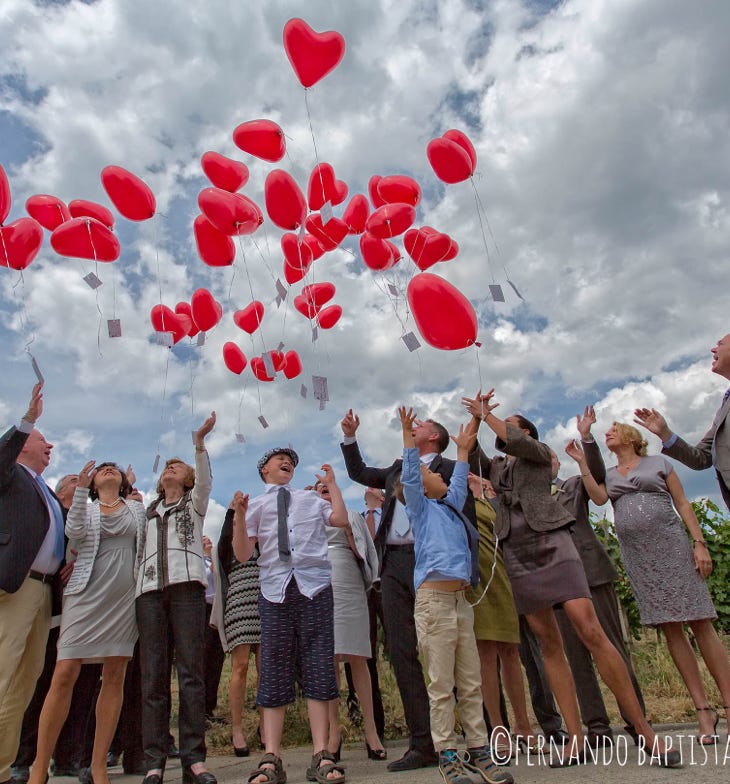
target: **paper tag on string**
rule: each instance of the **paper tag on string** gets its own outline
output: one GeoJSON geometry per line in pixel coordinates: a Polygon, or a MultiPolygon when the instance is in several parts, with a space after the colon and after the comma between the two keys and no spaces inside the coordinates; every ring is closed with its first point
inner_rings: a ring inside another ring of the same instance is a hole
{"type": "Polygon", "coordinates": [[[312,343],[316,342],[318,339],[318,329],[315,325],[312,329],[312,343]]]}
{"type": "Polygon", "coordinates": [[[269,350],[269,352],[265,352],[262,356],[263,363],[266,371],[267,376],[274,378],[276,374],[274,363],[272,358],[272,354],[269,350]]]}
{"type": "Polygon", "coordinates": [[[102,284],[102,282],[97,275],[91,272],[82,278],[92,290],[99,288],[102,284]]]}
{"type": "Polygon", "coordinates": [[[44,378],[40,370],[38,363],[33,355],[29,354],[30,356],[32,368],[36,376],[38,383],[42,385],[44,384],[44,378]]]}
{"type": "Polygon", "coordinates": [[[277,351],[281,352],[283,349],[285,345],[286,344],[282,341],[278,343],[277,350],[277,351]]]}
{"type": "Polygon", "coordinates": [[[197,337],[196,346],[200,347],[204,346],[206,339],[206,333],[202,331],[198,333],[197,337]]]}
{"type": "Polygon", "coordinates": [[[394,284],[390,283],[388,285],[388,290],[390,294],[394,297],[398,297],[398,290],[397,288],[394,284]]]}
{"type": "Polygon", "coordinates": [[[238,443],[245,443],[246,440],[244,435],[241,433],[237,433],[236,432],[235,437],[238,443]]]}
{"type": "Polygon", "coordinates": [[[305,399],[307,398],[308,390],[306,386],[307,385],[302,384],[300,388],[300,396],[305,399]]]}
{"type": "Polygon", "coordinates": [[[282,301],[286,300],[287,296],[287,290],[279,278],[278,280],[277,278],[275,286],[277,293],[279,297],[282,301]]]}
{"type": "Polygon", "coordinates": [[[269,425],[266,419],[263,415],[262,415],[258,417],[258,420],[264,429],[268,428],[270,426],[269,425]]]}
{"type": "Polygon", "coordinates": [[[404,343],[410,352],[417,350],[421,345],[417,338],[413,332],[405,333],[401,338],[404,343]]]}
{"type": "Polygon", "coordinates": [[[306,228],[304,220],[299,227],[297,235],[298,243],[302,244],[304,237],[306,233],[306,228]]]}
{"type": "Polygon", "coordinates": [[[510,285],[513,290],[520,300],[524,301],[524,297],[522,296],[520,292],[515,285],[511,280],[507,279],[508,284],[510,285]]]}
{"type": "Polygon", "coordinates": [[[333,216],[332,205],[328,199],[322,206],[320,211],[321,221],[323,226],[327,224],[331,220],[333,216]]]}
{"type": "Polygon", "coordinates": [[[505,302],[505,297],[501,285],[497,284],[490,284],[489,287],[490,293],[494,302],[505,302]]]}
{"type": "Polygon", "coordinates": [[[157,344],[170,348],[174,345],[174,339],[172,333],[166,332],[157,333],[157,344]]]}
{"type": "Polygon", "coordinates": [[[152,469],[153,473],[157,473],[159,468],[160,459],[160,455],[158,454],[157,454],[154,461],[152,469]]]}
{"type": "Polygon", "coordinates": [[[120,319],[110,319],[107,321],[108,327],[108,333],[110,338],[119,338],[122,336],[121,323],[120,319]]]}
{"type": "Polygon", "coordinates": [[[327,378],[322,376],[312,376],[313,388],[313,394],[314,398],[321,401],[325,401],[329,400],[327,384],[327,378]]]}

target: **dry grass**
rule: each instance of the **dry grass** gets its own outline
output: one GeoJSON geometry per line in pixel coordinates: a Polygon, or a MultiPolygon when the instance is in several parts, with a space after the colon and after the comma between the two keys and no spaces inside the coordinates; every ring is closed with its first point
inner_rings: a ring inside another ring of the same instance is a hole
{"type": "MultiPolygon", "coordinates": [[[[658,640],[655,631],[646,630],[640,640],[632,643],[631,650],[635,670],[645,697],[648,718],[654,723],[695,722],[696,716],[692,702],[676,670],[663,640],[658,640]]],[[[379,663],[380,681],[386,716],[386,739],[402,738],[407,734],[401,702],[391,667],[381,656],[379,663]]],[[[284,734],[284,746],[307,745],[311,741],[308,726],[306,704],[302,699],[298,699],[287,711],[284,734]]],[[[252,656],[249,671],[249,688],[243,724],[249,746],[253,749],[258,748],[258,715],[255,709],[255,668],[252,656]]],[[[213,726],[206,736],[211,753],[232,753],[230,724],[213,726]]],[[[345,744],[364,741],[362,729],[348,720],[344,693],[340,713],[345,744]]],[[[230,659],[227,658],[220,684],[217,714],[223,716],[228,715],[228,685],[230,677],[230,659]]],[[[722,705],[717,689],[704,664],[699,662],[710,705],[722,705]]],[[[610,719],[615,724],[622,724],[614,698],[606,688],[602,687],[610,719]]],[[[730,656],[730,635],[722,638],[730,656]]],[[[173,699],[176,704],[176,682],[173,686],[173,699]]],[[[173,721],[177,718],[177,705],[174,704],[173,721]]],[[[534,727],[539,727],[532,716],[534,727]]]]}

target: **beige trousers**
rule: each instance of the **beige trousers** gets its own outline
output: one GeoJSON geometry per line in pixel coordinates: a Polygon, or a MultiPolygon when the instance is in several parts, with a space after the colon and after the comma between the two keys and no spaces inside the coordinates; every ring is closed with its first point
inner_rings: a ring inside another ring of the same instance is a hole
{"type": "Polygon", "coordinates": [[[23,717],[34,692],[37,680],[42,671],[51,617],[51,587],[27,577],[17,592],[10,593],[0,590],[0,783],[10,779],[10,768],[17,754],[23,717]]]}
{"type": "Polygon", "coordinates": [[[480,662],[473,630],[473,611],[465,597],[463,590],[450,592],[419,588],[416,593],[415,610],[414,614],[418,641],[428,679],[427,689],[429,694],[431,735],[437,752],[458,746],[455,730],[455,714],[456,702],[453,691],[455,686],[458,696],[458,711],[468,749],[487,745],[488,739],[482,705],[480,662]]]}

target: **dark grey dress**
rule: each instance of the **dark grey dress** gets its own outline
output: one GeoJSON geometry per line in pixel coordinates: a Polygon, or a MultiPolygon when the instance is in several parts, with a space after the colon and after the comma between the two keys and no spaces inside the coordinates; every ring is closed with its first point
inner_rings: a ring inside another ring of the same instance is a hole
{"type": "Polygon", "coordinates": [[[692,550],[684,525],[674,509],[665,480],[673,469],[668,460],[661,455],[641,457],[635,468],[625,478],[614,466],[607,471],[606,488],[613,505],[616,531],[625,568],[637,600],[642,624],[648,625],[704,619],[717,617],[706,582],[695,568],[692,550]]]}
{"type": "MultiPolygon", "coordinates": [[[[521,505],[509,505],[510,531],[503,543],[504,564],[511,583],[515,606],[519,614],[528,614],[561,605],[565,601],[577,598],[590,598],[591,595],[583,565],[568,527],[541,532],[534,531],[527,523],[521,505]]],[[[500,498],[511,491],[514,460],[505,460],[494,489],[500,498]]]]}

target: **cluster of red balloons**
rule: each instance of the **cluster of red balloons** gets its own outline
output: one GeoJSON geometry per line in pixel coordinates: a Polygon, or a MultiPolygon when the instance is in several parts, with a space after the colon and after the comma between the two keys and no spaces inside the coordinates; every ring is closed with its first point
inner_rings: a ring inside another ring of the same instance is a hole
{"type": "Polygon", "coordinates": [[[183,301],[177,303],[174,310],[163,304],[154,305],[150,313],[150,319],[154,330],[161,333],[171,333],[174,345],[184,337],[194,337],[200,332],[207,332],[219,323],[223,313],[222,306],[215,299],[209,290],[200,287],[193,294],[190,303],[183,301]]]}
{"type": "MultiPolygon", "coordinates": [[[[301,374],[302,366],[298,353],[294,350],[284,352],[276,350],[269,353],[274,371],[274,376],[269,375],[266,367],[266,363],[263,355],[253,357],[250,362],[250,367],[253,374],[259,381],[272,382],[277,373],[281,372],[290,380],[301,374]]],[[[235,342],[229,341],[224,344],[222,353],[225,365],[234,374],[241,375],[249,363],[244,353],[235,342]]]]}
{"type": "Polygon", "coordinates": [[[294,306],[302,315],[311,320],[315,320],[319,327],[323,329],[330,329],[338,322],[342,314],[342,308],[338,305],[331,305],[326,308],[322,307],[334,297],[336,291],[335,284],[328,282],[322,282],[304,286],[301,293],[295,297],[293,302],[294,306]]]}

